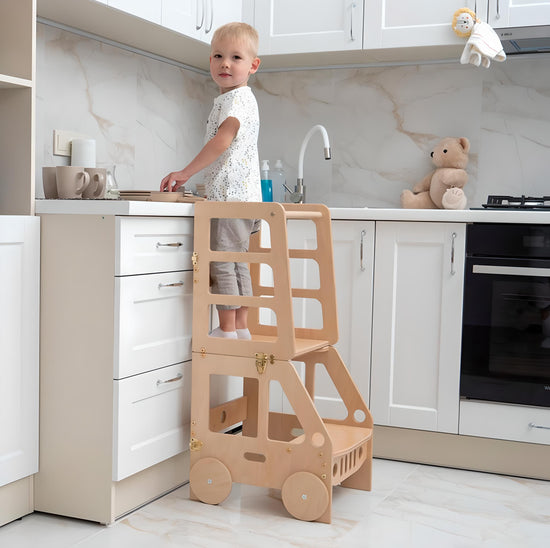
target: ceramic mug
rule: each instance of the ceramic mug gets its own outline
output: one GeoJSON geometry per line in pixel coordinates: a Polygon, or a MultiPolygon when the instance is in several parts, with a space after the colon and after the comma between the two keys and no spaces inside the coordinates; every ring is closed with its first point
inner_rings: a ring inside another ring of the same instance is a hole
{"type": "Polygon", "coordinates": [[[82,167],[72,166],[57,166],[56,169],[57,189],[59,198],[64,199],[80,199],[84,190],[88,187],[90,180],[90,175],[82,167]]]}
{"type": "Polygon", "coordinates": [[[106,169],[102,168],[85,168],[85,172],[89,173],[90,180],[89,184],[82,194],[82,198],[87,199],[99,199],[103,198],[105,193],[106,173],[106,169]]]}
{"type": "Polygon", "coordinates": [[[42,174],[44,194],[46,199],[58,199],[57,183],[56,172],[56,167],[42,167],[42,174]]]}

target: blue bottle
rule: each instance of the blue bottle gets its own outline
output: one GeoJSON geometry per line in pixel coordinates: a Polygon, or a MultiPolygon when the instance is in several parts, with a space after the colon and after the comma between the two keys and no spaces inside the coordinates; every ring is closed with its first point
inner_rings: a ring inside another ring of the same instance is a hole
{"type": "Polygon", "coordinates": [[[269,166],[268,160],[263,160],[261,168],[261,180],[262,202],[273,202],[273,194],[272,181],[270,177],[269,166]]]}

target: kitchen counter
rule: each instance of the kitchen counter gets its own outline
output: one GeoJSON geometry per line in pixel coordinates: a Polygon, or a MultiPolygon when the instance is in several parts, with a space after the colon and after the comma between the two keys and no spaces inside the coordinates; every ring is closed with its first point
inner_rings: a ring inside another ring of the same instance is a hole
{"type": "MultiPolygon", "coordinates": [[[[330,208],[332,219],[339,220],[411,221],[454,222],[526,223],[543,224],[550,222],[550,211],[508,210],[432,210],[389,208],[330,208]]],[[[194,205],[187,203],[175,203],[119,200],[54,200],[38,199],[36,203],[36,214],[74,214],[148,216],[194,216],[194,205]]]]}

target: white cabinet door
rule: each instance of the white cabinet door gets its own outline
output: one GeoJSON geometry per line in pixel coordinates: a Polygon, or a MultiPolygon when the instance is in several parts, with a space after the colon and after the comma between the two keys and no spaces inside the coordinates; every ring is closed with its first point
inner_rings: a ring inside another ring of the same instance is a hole
{"type": "Polygon", "coordinates": [[[7,484],[38,472],[38,400],[39,274],[39,219],[35,217],[0,216],[0,486],[7,484]]]}
{"type": "MultiPolygon", "coordinates": [[[[339,341],[335,346],[338,350],[353,379],[367,404],[369,399],[370,364],[370,338],[371,334],[374,244],[374,222],[358,221],[332,221],[332,230],[339,331],[339,341]]],[[[325,369],[321,368],[316,374],[315,403],[321,415],[328,418],[343,418],[347,415],[345,407],[325,369]]],[[[311,249],[316,247],[315,232],[312,222],[288,222],[289,247],[300,249],[311,249]]],[[[291,263],[291,276],[293,287],[319,287],[318,270],[314,264],[304,264],[300,261],[295,264],[291,263]]],[[[321,327],[318,307],[305,305],[306,306],[294,306],[296,326],[321,327]]],[[[283,406],[284,411],[289,411],[286,400],[283,406]]]]}
{"type": "Polygon", "coordinates": [[[192,297],[193,284],[191,271],[132,276],[117,277],[115,281],[115,351],[114,378],[119,379],[177,363],[191,359],[192,297]]]}
{"type": "Polygon", "coordinates": [[[194,38],[210,43],[213,33],[217,28],[225,23],[242,20],[242,0],[162,0],[162,26],[194,38]]]}
{"type": "Polygon", "coordinates": [[[107,4],[112,7],[160,25],[161,23],[161,5],[164,0],[108,0],[107,4]]]}
{"type": "Polygon", "coordinates": [[[426,46],[435,46],[459,44],[465,44],[466,40],[457,36],[452,29],[452,21],[454,12],[460,8],[467,7],[473,10],[477,4],[477,14],[479,19],[484,19],[484,9],[483,2],[472,0],[442,0],[435,2],[431,0],[419,0],[415,2],[408,0],[365,0],[363,48],[368,49],[426,46]]]}
{"type": "Polygon", "coordinates": [[[230,22],[239,22],[243,20],[243,13],[242,0],[205,0],[206,4],[206,17],[204,29],[204,33],[202,38],[205,42],[210,43],[214,31],[219,27],[230,22]]]}
{"type": "Polygon", "coordinates": [[[539,444],[550,445],[550,409],[531,406],[514,405],[462,399],[460,403],[460,422],[459,433],[463,435],[474,436],[539,444]]]}
{"type": "Polygon", "coordinates": [[[119,481],[133,474],[180,453],[188,449],[190,428],[191,374],[191,361],[114,382],[114,430],[113,481],[119,481]]]}
{"type": "Polygon", "coordinates": [[[371,393],[370,406],[375,424],[454,433],[458,433],[459,392],[465,229],[465,224],[419,222],[376,222],[375,287],[373,310],[373,323],[371,393]]]}
{"type": "Polygon", "coordinates": [[[204,0],[162,0],[162,9],[161,22],[162,26],[191,37],[199,39],[203,30],[205,13],[204,0]]]}
{"type": "Polygon", "coordinates": [[[488,12],[489,20],[489,24],[495,28],[513,27],[546,25],[550,24],[550,0],[489,0],[488,12]]]}
{"type": "Polygon", "coordinates": [[[193,269],[191,259],[193,251],[193,219],[187,218],[124,217],[116,217],[116,254],[115,275],[120,276],[193,269]]]}
{"type": "Polygon", "coordinates": [[[339,330],[339,340],[336,346],[361,393],[365,402],[369,405],[370,369],[373,289],[375,225],[374,221],[348,221],[340,220],[332,222],[335,275],[339,330]]]}
{"type": "Polygon", "coordinates": [[[255,0],[255,26],[260,36],[260,54],[281,54],[362,49],[363,2],[358,0],[299,0],[255,0]]]}

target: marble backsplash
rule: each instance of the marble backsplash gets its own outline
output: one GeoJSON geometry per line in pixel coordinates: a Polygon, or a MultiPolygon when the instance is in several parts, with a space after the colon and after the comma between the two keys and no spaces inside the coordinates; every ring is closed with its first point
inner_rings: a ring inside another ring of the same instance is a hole
{"type": "Polygon", "coordinates": [[[43,197],[41,166],[68,165],[71,158],[53,155],[53,133],[54,129],[75,131],[96,140],[97,167],[115,167],[118,186],[123,189],[158,190],[161,178],[169,172],[181,168],[194,157],[202,144],[206,119],[210,109],[210,98],[216,94],[216,89],[207,76],[85,37],[39,23],[37,27],[36,126],[36,197],[43,197]]]}
{"type": "MultiPolygon", "coordinates": [[[[400,190],[411,187],[432,169],[430,149],[443,136],[466,136],[471,141],[468,184],[465,189],[470,206],[480,206],[489,194],[550,195],[550,184],[547,173],[550,166],[550,54],[528,58],[510,58],[487,69],[450,63],[361,68],[344,68],[258,73],[249,81],[259,102],[261,121],[259,146],[261,159],[283,160],[288,180],[293,186],[297,174],[300,145],[311,125],[324,124],[330,136],[333,159],[324,161],[321,134],[313,135],[305,154],[304,173],[308,201],[339,207],[399,207],[400,190]]],[[[37,30],[37,197],[42,197],[41,166],[68,164],[68,158],[53,155],[53,129],[75,130],[96,140],[98,166],[116,166],[120,189],[156,189],[165,173],[183,167],[201,148],[206,118],[217,91],[208,75],[192,71],[39,23],[37,30]]]]}

